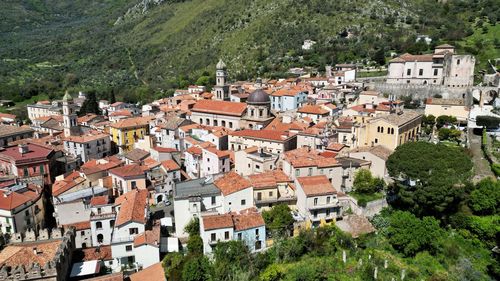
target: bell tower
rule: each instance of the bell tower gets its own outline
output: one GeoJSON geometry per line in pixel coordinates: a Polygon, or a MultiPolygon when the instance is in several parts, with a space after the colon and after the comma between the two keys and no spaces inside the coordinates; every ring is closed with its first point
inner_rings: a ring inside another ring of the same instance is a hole
{"type": "Polygon", "coordinates": [[[214,88],[215,96],[217,100],[229,100],[229,87],[230,86],[226,85],[227,77],[226,67],[225,63],[221,60],[220,59],[216,66],[216,84],[214,88]]]}
{"type": "Polygon", "coordinates": [[[71,95],[70,95],[67,90],[62,101],[63,116],[63,120],[64,136],[67,137],[74,135],[75,135],[75,131],[78,127],[77,126],[77,117],[72,106],[73,104],[73,99],[71,95]]]}

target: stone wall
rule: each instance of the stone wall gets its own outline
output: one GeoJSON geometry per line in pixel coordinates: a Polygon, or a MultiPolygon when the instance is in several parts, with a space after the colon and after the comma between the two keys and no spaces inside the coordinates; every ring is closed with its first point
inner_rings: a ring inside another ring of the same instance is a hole
{"type": "Polygon", "coordinates": [[[49,261],[43,266],[35,262],[26,267],[24,265],[20,265],[13,267],[4,266],[0,267],[0,281],[8,281],[27,280],[32,281],[36,280],[55,281],[63,281],[67,280],[67,276],[71,266],[72,254],[75,248],[75,230],[72,228],[63,233],[63,229],[54,229],[50,232],[46,229],[39,230],[39,236],[36,236],[35,232],[30,230],[25,233],[24,236],[20,233],[15,233],[12,237],[10,243],[16,245],[22,245],[26,243],[54,240],[60,240],[61,242],[57,247],[55,255],[53,259],[49,261]]]}

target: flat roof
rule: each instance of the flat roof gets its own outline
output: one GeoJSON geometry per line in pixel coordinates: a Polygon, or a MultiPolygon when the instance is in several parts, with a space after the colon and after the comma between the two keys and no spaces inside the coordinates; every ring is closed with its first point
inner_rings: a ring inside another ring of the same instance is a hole
{"type": "Polygon", "coordinates": [[[202,177],[201,179],[197,179],[181,182],[176,184],[174,190],[174,199],[185,199],[190,197],[199,196],[217,195],[222,192],[214,185],[213,181],[211,181],[204,183],[206,179],[202,177]]]}

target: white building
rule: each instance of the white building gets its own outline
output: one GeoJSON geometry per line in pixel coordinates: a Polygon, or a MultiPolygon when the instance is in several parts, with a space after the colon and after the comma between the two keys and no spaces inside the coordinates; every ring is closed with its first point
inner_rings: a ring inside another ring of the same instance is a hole
{"type": "Polygon", "coordinates": [[[470,55],[459,55],[455,53],[455,47],[450,45],[445,44],[436,47],[433,54],[418,55],[404,54],[390,61],[388,67],[387,83],[398,84],[443,85],[447,87],[456,87],[461,88],[468,87],[473,85],[473,80],[475,61],[475,57],[470,55]]]}
{"type": "Polygon", "coordinates": [[[337,192],[325,175],[320,175],[318,176],[300,177],[296,179],[297,209],[302,215],[311,221],[313,225],[318,225],[322,220],[326,222],[336,221],[334,220],[340,216],[340,208],[337,197],[337,192]]]}
{"type": "Polygon", "coordinates": [[[301,88],[285,87],[271,93],[271,109],[280,112],[291,110],[294,110],[298,108],[307,101],[308,92],[301,88]]]}
{"type": "Polygon", "coordinates": [[[111,154],[111,143],[109,135],[97,132],[94,132],[83,135],[64,137],[64,148],[66,152],[80,159],[84,163],[92,159],[100,159],[106,157],[111,154]]]}

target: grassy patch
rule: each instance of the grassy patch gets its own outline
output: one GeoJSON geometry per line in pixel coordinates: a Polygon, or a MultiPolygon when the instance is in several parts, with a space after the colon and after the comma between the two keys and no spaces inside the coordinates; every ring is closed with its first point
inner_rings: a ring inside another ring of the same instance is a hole
{"type": "Polygon", "coordinates": [[[363,72],[357,72],[356,76],[359,78],[376,77],[382,76],[386,76],[388,72],[389,71],[384,70],[383,71],[379,71],[363,72]]]}
{"type": "Polygon", "coordinates": [[[359,201],[363,201],[368,202],[373,201],[384,198],[385,196],[383,193],[379,192],[370,194],[360,193],[354,191],[348,194],[353,197],[357,200],[359,201]]]}

